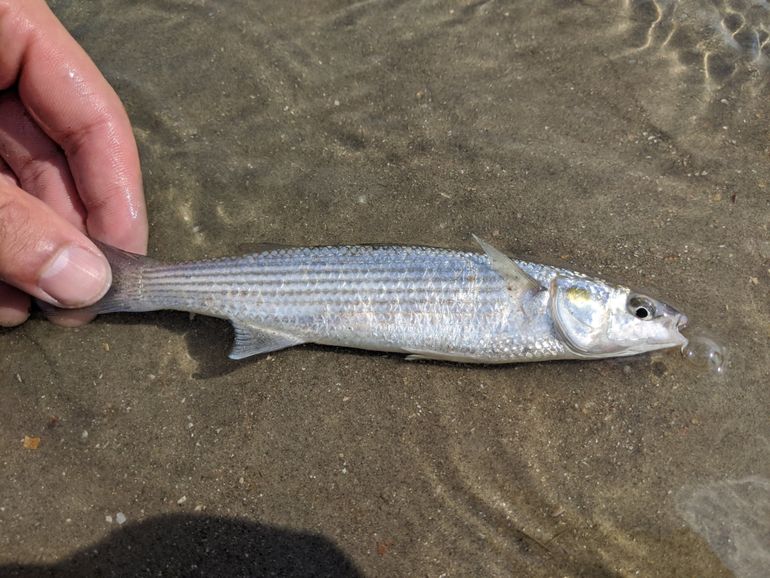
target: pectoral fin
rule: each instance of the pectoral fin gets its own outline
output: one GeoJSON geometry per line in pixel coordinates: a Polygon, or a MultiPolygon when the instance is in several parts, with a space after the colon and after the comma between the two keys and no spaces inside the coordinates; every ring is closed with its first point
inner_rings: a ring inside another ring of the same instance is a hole
{"type": "Polygon", "coordinates": [[[303,343],[303,340],[292,335],[279,332],[269,329],[240,324],[234,322],[233,324],[235,335],[233,346],[228,356],[232,359],[242,359],[251,356],[270,352],[286,348],[303,343]]]}
{"type": "Polygon", "coordinates": [[[507,282],[509,291],[517,296],[528,292],[535,292],[539,291],[543,288],[538,281],[529,275],[518,265],[510,258],[473,234],[474,240],[480,245],[488,258],[492,267],[507,282]]]}

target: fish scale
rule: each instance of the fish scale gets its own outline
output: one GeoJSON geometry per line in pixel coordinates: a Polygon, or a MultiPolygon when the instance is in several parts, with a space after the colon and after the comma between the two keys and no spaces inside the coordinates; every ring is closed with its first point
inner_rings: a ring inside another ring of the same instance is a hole
{"type": "Polygon", "coordinates": [[[306,342],[398,352],[436,359],[494,363],[588,356],[569,347],[568,336],[554,318],[555,295],[568,286],[574,292],[566,298],[576,300],[586,295],[605,302],[628,291],[565,269],[510,259],[480,241],[484,253],[414,246],[376,245],[280,248],[245,256],[165,264],[102,246],[113,268],[114,284],[107,296],[92,309],[93,313],[174,309],[227,318],[235,325],[236,342],[231,357],[239,358],[306,342]]]}

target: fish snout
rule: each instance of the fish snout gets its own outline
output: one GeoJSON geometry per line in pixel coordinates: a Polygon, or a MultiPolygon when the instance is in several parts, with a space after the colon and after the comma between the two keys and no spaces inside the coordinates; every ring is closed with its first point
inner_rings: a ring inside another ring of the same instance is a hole
{"type": "Polygon", "coordinates": [[[670,320],[669,322],[679,330],[685,328],[689,321],[687,315],[671,305],[662,302],[659,311],[666,318],[670,320]]]}

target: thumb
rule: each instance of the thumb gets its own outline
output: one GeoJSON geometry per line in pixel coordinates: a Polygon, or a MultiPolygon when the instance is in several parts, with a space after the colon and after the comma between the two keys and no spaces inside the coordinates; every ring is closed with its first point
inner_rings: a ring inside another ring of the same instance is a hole
{"type": "Polygon", "coordinates": [[[105,258],[90,240],[41,201],[9,183],[0,181],[0,279],[35,297],[57,306],[69,308],[86,306],[101,298],[109,287],[111,280],[110,268],[105,258]]]}

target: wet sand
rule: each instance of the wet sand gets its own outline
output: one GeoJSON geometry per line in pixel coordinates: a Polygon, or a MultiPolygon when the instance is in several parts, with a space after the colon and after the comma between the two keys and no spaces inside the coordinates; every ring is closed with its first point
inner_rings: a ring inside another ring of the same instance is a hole
{"type": "Polygon", "coordinates": [[[1,331],[0,412],[0,576],[56,575],[601,576],[761,576],[770,555],[770,387],[770,144],[768,9],[765,3],[678,2],[342,2],[52,3],[56,12],[98,64],[125,102],[140,146],[151,221],[151,255],[162,259],[183,259],[241,253],[263,242],[301,245],[392,242],[471,248],[473,232],[516,257],[553,262],[647,289],[686,312],[694,329],[709,331],[730,349],[730,367],[723,378],[693,365],[675,351],[618,360],[485,367],[405,361],[401,356],[307,345],[235,363],[226,357],[232,335],[226,322],[173,312],[104,316],[84,328],[65,331],[37,317],[18,329],[1,331]],[[25,448],[24,438],[41,438],[37,449],[25,448]]]}

